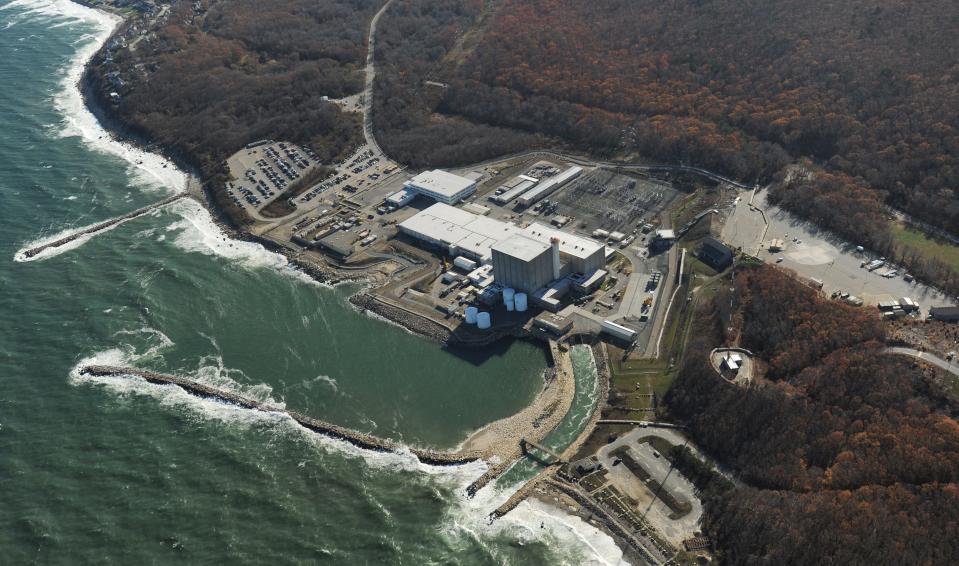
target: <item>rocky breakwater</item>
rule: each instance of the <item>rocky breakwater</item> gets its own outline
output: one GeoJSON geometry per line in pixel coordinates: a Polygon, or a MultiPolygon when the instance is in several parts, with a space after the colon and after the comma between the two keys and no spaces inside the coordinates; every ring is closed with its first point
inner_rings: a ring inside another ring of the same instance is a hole
{"type": "MultiPolygon", "coordinates": [[[[523,456],[521,445],[523,439],[539,443],[562,422],[571,407],[575,394],[575,381],[571,360],[568,353],[561,350],[557,342],[550,340],[551,367],[546,372],[543,390],[530,406],[515,415],[487,425],[472,435],[463,445],[466,450],[480,451],[489,455],[489,459],[498,461],[467,488],[467,495],[471,497],[506,471],[519,458],[523,456]]],[[[511,500],[514,506],[526,496],[514,494],[511,500]]]]}
{"type": "Polygon", "coordinates": [[[251,399],[188,379],[138,368],[93,365],[80,368],[81,375],[96,376],[139,378],[151,383],[162,385],[175,385],[194,395],[205,398],[215,399],[253,410],[285,414],[308,430],[350,443],[360,448],[379,452],[410,453],[423,463],[431,465],[458,465],[467,463],[483,458],[479,451],[463,451],[449,452],[426,450],[408,447],[389,440],[370,435],[251,399]]]}
{"type": "Polygon", "coordinates": [[[349,298],[352,304],[362,310],[378,315],[403,327],[416,334],[440,343],[447,343],[452,335],[451,330],[443,325],[426,317],[390,303],[369,293],[359,293],[349,298]]]}
{"type": "Polygon", "coordinates": [[[27,249],[22,252],[22,256],[27,259],[32,258],[37,255],[48,249],[61,247],[81,237],[99,232],[123,222],[146,214],[188,196],[185,194],[178,194],[166,198],[150,205],[146,206],[125,214],[72,233],[54,241],[49,242],[27,249]]]}

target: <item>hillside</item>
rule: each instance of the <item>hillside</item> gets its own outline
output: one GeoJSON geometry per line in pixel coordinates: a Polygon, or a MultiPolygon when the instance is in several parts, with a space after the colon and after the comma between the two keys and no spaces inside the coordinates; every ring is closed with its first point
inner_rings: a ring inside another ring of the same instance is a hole
{"type": "Polygon", "coordinates": [[[712,307],[702,313],[684,366],[666,400],[672,417],[687,424],[695,441],[736,473],[746,486],[707,493],[707,529],[715,539],[724,564],[877,564],[881,563],[942,564],[959,561],[955,507],[959,502],[959,408],[945,398],[930,377],[904,358],[882,355],[884,327],[878,320],[858,310],[817,297],[812,290],[769,267],[740,273],[736,285],[734,326],[743,328],[742,344],[760,355],[768,369],[766,379],[745,390],[720,379],[707,361],[708,351],[723,342],[723,327],[712,307]]]}
{"type": "Polygon", "coordinates": [[[134,15],[96,57],[88,75],[90,90],[110,116],[118,119],[129,132],[161,145],[211,178],[218,173],[222,160],[251,141],[267,138],[291,141],[309,146],[327,163],[362,141],[357,116],[343,113],[336,104],[326,101],[358,92],[363,88],[367,24],[381,3],[377,0],[332,0],[319,3],[307,0],[281,0],[264,3],[251,0],[205,0],[198,2],[178,2],[164,5],[158,13],[134,15]],[[119,100],[109,98],[111,92],[119,94],[119,100]]]}
{"type": "MultiPolygon", "coordinates": [[[[587,3],[558,0],[503,0],[478,17],[467,18],[464,46],[447,57],[418,57],[418,64],[428,66],[432,80],[450,85],[439,96],[421,83],[410,97],[421,97],[424,108],[481,124],[551,135],[598,154],[639,157],[651,160],[695,163],[746,180],[769,181],[787,165],[805,156],[842,181],[841,191],[869,193],[932,224],[955,231],[959,225],[959,107],[959,14],[948,0],[855,0],[844,2],[789,0],[672,0],[602,0],[587,3]]],[[[399,0],[398,5],[422,15],[441,11],[442,0],[399,0]]],[[[832,187],[806,187],[807,196],[832,191],[832,187]]]]}

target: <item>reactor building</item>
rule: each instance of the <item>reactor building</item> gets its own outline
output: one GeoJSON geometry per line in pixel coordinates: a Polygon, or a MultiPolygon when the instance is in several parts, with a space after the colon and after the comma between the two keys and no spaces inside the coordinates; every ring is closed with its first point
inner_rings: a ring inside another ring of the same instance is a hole
{"type": "Polygon", "coordinates": [[[495,282],[502,286],[524,292],[531,293],[557,279],[557,260],[554,256],[553,246],[529,237],[524,234],[516,234],[494,244],[491,248],[494,277],[495,282]]]}
{"type": "Polygon", "coordinates": [[[535,222],[524,228],[512,224],[481,216],[438,202],[397,225],[400,232],[425,244],[439,249],[452,256],[462,256],[484,265],[492,265],[494,283],[506,288],[528,293],[534,300],[551,308],[557,305],[557,301],[569,287],[585,290],[596,285],[605,277],[606,247],[600,242],[535,222]]]}

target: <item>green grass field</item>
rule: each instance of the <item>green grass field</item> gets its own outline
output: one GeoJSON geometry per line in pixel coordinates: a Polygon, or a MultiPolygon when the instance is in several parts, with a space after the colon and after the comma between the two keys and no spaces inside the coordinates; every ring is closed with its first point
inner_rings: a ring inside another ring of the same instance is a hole
{"type": "Polygon", "coordinates": [[[931,238],[922,232],[911,227],[897,223],[893,223],[890,228],[891,233],[897,242],[917,250],[925,256],[936,258],[946,263],[954,270],[959,271],[959,247],[942,240],[931,238]]]}

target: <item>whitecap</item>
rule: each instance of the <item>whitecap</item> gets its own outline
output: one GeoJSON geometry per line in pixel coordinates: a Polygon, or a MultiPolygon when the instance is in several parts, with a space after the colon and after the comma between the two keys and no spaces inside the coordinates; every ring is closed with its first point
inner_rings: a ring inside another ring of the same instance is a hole
{"type": "Polygon", "coordinates": [[[220,257],[248,268],[263,268],[274,269],[285,275],[305,283],[319,285],[316,281],[300,270],[290,265],[285,256],[271,251],[257,243],[232,239],[227,236],[213,220],[209,211],[192,199],[183,199],[167,207],[183,219],[166,227],[168,232],[178,232],[172,242],[175,246],[186,251],[220,257]]]}
{"type": "Polygon", "coordinates": [[[71,250],[77,249],[95,236],[110,231],[126,221],[120,221],[93,232],[82,234],[66,244],[48,248],[33,256],[26,256],[27,251],[89,229],[100,223],[98,223],[76,228],[68,228],[49,236],[42,236],[23,245],[14,255],[14,262],[26,262],[44,260],[54,257],[71,250]]]}

